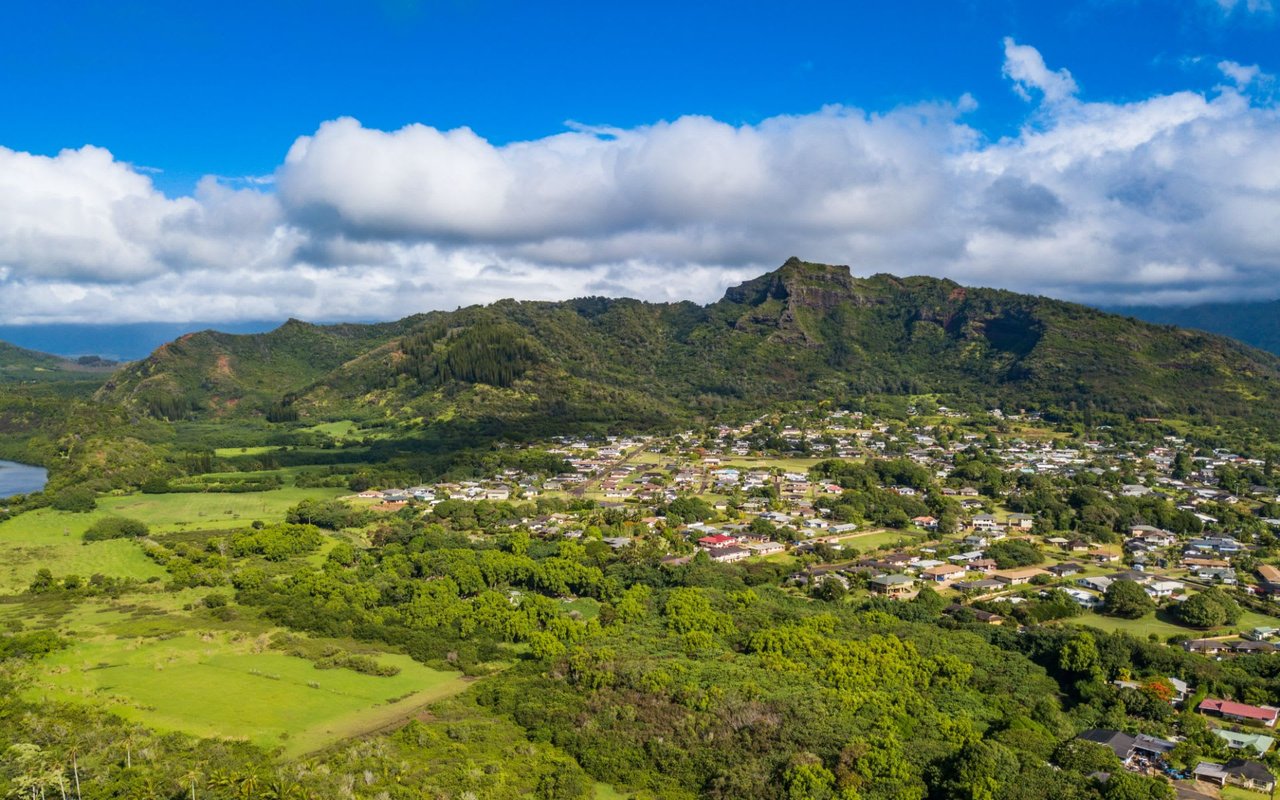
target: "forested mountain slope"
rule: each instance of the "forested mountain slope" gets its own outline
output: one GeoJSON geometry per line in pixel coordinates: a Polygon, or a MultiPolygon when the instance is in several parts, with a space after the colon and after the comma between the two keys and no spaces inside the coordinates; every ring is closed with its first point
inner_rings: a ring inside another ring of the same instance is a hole
{"type": "Polygon", "coordinates": [[[353,358],[379,346],[412,328],[416,321],[413,317],[397,322],[373,325],[349,324],[318,326],[292,319],[267,333],[235,335],[210,330],[189,334],[161,347],[146,359],[124,367],[100,392],[97,399],[109,403],[116,402],[142,409],[155,416],[174,419],[192,415],[266,414],[285,396],[304,387],[353,358]]]}
{"type": "Polygon", "coordinates": [[[704,412],[766,405],[780,401],[877,393],[942,392],[1010,406],[1088,408],[1145,416],[1186,413],[1269,425],[1280,410],[1280,358],[1216,335],[1149,324],[1069,303],[925,277],[853,277],[847,268],[791,260],[777,270],[732,288],[716,304],[655,304],[626,299],[586,298],[554,303],[509,301],[429,314],[386,325],[321,328],[294,322],[268,334],[242,337],[208,333],[184,337],[117,375],[100,397],[138,403],[155,415],[170,417],[271,413],[282,419],[350,416],[421,420],[497,420],[541,428],[582,421],[646,424],[688,419],[704,412]]]}

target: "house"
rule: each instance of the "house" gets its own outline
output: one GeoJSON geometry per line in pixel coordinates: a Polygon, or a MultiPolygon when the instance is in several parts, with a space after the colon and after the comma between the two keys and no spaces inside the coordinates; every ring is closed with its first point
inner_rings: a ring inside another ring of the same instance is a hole
{"type": "Polygon", "coordinates": [[[994,578],[1004,584],[1009,585],[1020,585],[1030,583],[1031,579],[1038,575],[1045,575],[1049,574],[1045,570],[1034,567],[999,571],[993,573],[994,578]]]}
{"type": "Polygon", "coordinates": [[[1255,641],[1265,641],[1274,637],[1280,632],[1280,629],[1272,627],[1256,627],[1242,634],[1247,639],[1255,641]]]}
{"type": "Polygon", "coordinates": [[[1274,744],[1274,739],[1269,736],[1259,733],[1233,731],[1224,729],[1214,729],[1213,733],[1224,740],[1229,748],[1236,750],[1250,750],[1260,756],[1268,752],[1274,744]]]}
{"type": "Polygon", "coordinates": [[[981,495],[978,490],[972,487],[964,487],[958,490],[957,494],[962,497],[977,497],[981,495]]]}
{"type": "Polygon", "coordinates": [[[739,547],[721,547],[710,551],[709,555],[712,561],[719,563],[730,563],[747,559],[751,556],[751,551],[745,548],[739,547]]]}
{"type": "Polygon", "coordinates": [[[1224,641],[1212,639],[1191,639],[1183,641],[1183,647],[1188,652],[1206,655],[1216,655],[1230,648],[1224,641]]]}
{"type": "Polygon", "coordinates": [[[917,516],[912,519],[912,522],[919,527],[926,530],[933,531],[938,530],[939,525],[939,521],[935,518],[931,516],[917,516]]]}
{"type": "Polygon", "coordinates": [[[1212,569],[1229,567],[1229,562],[1225,560],[1201,557],[1188,557],[1182,559],[1182,564],[1191,570],[1202,568],[1207,568],[1212,569]]]}
{"type": "Polygon", "coordinates": [[[765,541],[763,542],[757,542],[746,545],[747,548],[756,555],[763,556],[775,555],[785,551],[784,545],[778,542],[772,541],[765,541]]]}
{"type": "Polygon", "coordinates": [[[1103,551],[1092,555],[1091,559],[1094,563],[1099,565],[1117,562],[1120,558],[1119,554],[1103,551]]]}
{"type": "Polygon", "coordinates": [[[1009,516],[1008,523],[1011,527],[1026,531],[1032,529],[1034,525],[1034,517],[1029,515],[1017,514],[1013,514],[1009,516]]]}
{"type": "Polygon", "coordinates": [[[1068,588],[1063,591],[1079,605],[1086,609],[1093,609],[1102,605],[1104,601],[1101,597],[1085,591],[1081,589],[1068,588]]]}
{"type": "Polygon", "coordinates": [[[1053,565],[1047,568],[1047,571],[1059,578],[1066,577],[1080,573],[1083,569],[1082,565],[1072,562],[1066,562],[1053,565]]]}
{"type": "Polygon", "coordinates": [[[949,556],[947,560],[954,563],[969,563],[982,558],[983,554],[981,550],[975,550],[949,556]]]}
{"type": "Polygon", "coordinates": [[[1130,534],[1131,538],[1156,547],[1167,547],[1173,545],[1178,538],[1172,532],[1146,525],[1135,525],[1130,528],[1130,534]]]}
{"type": "Polygon", "coordinates": [[[1242,545],[1232,537],[1205,537],[1187,542],[1186,547],[1188,551],[1206,552],[1210,551],[1222,554],[1233,554],[1242,551],[1242,545]]]}
{"type": "Polygon", "coordinates": [[[978,548],[984,548],[988,545],[988,541],[986,537],[974,534],[967,536],[962,540],[962,544],[967,547],[978,548]]]}
{"type": "Polygon", "coordinates": [[[870,588],[873,593],[887,596],[891,598],[900,598],[911,594],[915,588],[915,580],[909,576],[898,574],[891,574],[874,577],[870,582],[870,588]]]}
{"type": "Polygon", "coordinates": [[[972,525],[975,530],[984,531],[993,531],[997,529],[999,525],[996,519],[993,515],[985,514],[973,516],[972,525]]]}
{"type": "Polygon", "coordinates": [[[1238,640],[1230,643],[1232,652],[1240,654],[1269,654],[1276,652],[1276,646],[1270,643],[1258,641],[1238,640]]]}
{"type": "Polygon", "coordinates": [[[1105,593],[1107,589],[1113,583],[1112,579],[1105,577],[1099,576],[1097,577],[1086,577],[1077,579],[1076,583],[1085,588],[1100,592],[1105,593]]]}
{"type": "Polygon", "coordinates": [[[918,556],[911,554],[899,552],[887,554],[882,560],[886,563],[895,568],[904,568],[910,565],[915,564],[920,560],[918,556]]]}
{"type": "Polygon", "coordinates": [[[1257,567],[1256,572],[1261,579],[1266,590],[1273,594],[1280,594],[1280,569],[1268,564],[1263,564],[1257,567]]]}
{"type": "Polygon", "coordinates": [[[968,563],[967,566],[969,570],[987,573],[995,572],[998,564],[994,559],[986,558],[981,558],[968,563]]]}
{"type": "Polygon", "coordinates": [[[703,537],[697,540],[698,545],[705,549],[713,549],[729,547],[736,544],[738,540],[734,537],[726,534],[717,534],[703,537]]]}
{"type": "Polygon", "coordinates": [[[1275,726],[1280,709],[1268,706],[1255,706],[1224,699],[1206,698],[1198,707],[1199,711],[1235,721],[1256,723],[1271,727],[1275,726]]]}
{"type": "Polygon", "coordinates": [[[1236,585],[1238,581],[1235,570],[1229,567],[1201,567],[1192,570],[1192,574],[1197,578],[1205,581],[1227,585],[1236,585]]]}
{"type": "Polygon", "coordinates": [[[926,569],[920,574],[922,578],[933,582],[942,583],[953,581],[963,577],[967,571],[965,567],[952,564],[944,564],[939,566],[926,569]]]}
{"type": "MultiPolygon", "coordinates": [[[[1164,678],[1174,688],[1174,694],[1170,697],[1169,701],[1172,705],[1176,705],[1185,700],[1189,686],[1185,682],[1175,678],[1164,678]]],[[[1118,679],[1111,682],[1114,686],[1135,690],[1141,690],[1143,681],[1118,679]]]]}
{"type": "Polygon", "coordinates": [[[954,616],[959,613],[966,612],[972,615],[973,619],[976,621],[992,625],[1000,624],[1004,621],[1003,617],[997,614],[979,609],[953,603],[948,606],[944,609],[945,613],[954,616]]]}
{"type": "Polygon", "coordinates": [[[966,592],[985,593],[995,591],[1004,588],[1005,585],[993,579],[986,578],[970,581],[962,581],[954,583],[951,588],[966,592]]]}
{"type": "Polygon", "coordinates": [[[1136,755],[1142,755],[1150,758],[1162,756],[1174,748],[1174,743],[1143,734],[1134,736],[1118,731],[1103,729],[1091,729],[1081,733],[1077,739],[1096,743],[1109,748],[1125,765],[1136,755]]]}
{"type": "Polygon", "coordinates": [[[1224,786],[1230,783],[1245,788],[1263,792],[1270,792],[1275,788],[1276,782],[1275,778],[1261,763],[1244,759],[1234,759],[1221,766],[1208,762],[1199,763],[1193,773],[1196,779],[1224,786]]]}
{"type": "Polygon", "coordinates": [[[1154,599],[1163,599],[1182,592],[1185,588],[1185,584],[1177,581],[1165,580],[1155,580],[1143,587],[1147,594],[1154,599]]]}

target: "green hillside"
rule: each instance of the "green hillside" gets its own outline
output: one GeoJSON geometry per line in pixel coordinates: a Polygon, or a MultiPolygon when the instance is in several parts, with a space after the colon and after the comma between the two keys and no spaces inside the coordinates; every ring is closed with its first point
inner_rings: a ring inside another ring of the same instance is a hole
{"type": "Polygon", "coordinates": [[[756,409],[781,401],[888,393],[942,392],[996,405],[1088,409],[1143,416],[1194,414],[1270,426],[1280,410],[1280,359],[1219,336],[1140,322],[1070,303],[922,277],[853,277],[847,268],[791,260],[777,270],[732,288],[716,304],[658,304],[626,299],[585,298],[556,303],[511,301],[429,314],[386,325],[317,327],[293,321],[267,335],[235,336],[210,332],[184,337],[115,376],[98,397],[125,401],[161,417],[267,416],[274,420],[364,419],[500,423],[505,430],[529,429],[541,433],[587,424],[640,426],[690,420],[706,412],[756,409]]]}
{"type": "Polygon", "coordinates": [[[125,367],[104,386],[97,399],[143,410],[154,416],[173,420],[192,416],[265,415],[287,395],[300,390],[356,356],[377,347],[414,326],[414,317],[399,322],[373,325],[347,324],[319,326],[293,320],[268,333],[239,335],[208,331],[189,334],[159,348],[148,358],[125,367]]]}
{"type": "Polygon", "coordinates": [[[103,362],[86,359],[84,364],[57,356],[26,349],[4,342],[0,342],[0,382],[4,382],[70,378],[85,379],[105,376],[110,370],[97,365],[103,362]]]}

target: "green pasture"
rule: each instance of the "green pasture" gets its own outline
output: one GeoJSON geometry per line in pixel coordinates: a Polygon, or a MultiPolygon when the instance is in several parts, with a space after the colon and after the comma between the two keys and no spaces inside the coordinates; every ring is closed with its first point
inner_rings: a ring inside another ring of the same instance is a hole
{"type": "Polygon", "coordinates": [[[0,523],[0,595],[24,590],[40,568],[47,567],[59,578],[73,573],[85,578],[95,575],[143,580],[165,576],[164,570],[146,557],[136,542],[121,540],[84,543],[81,538],[86,529],[103,516],[124,516],[144,521],[154,533],[245,527],[255,520],[270,522],[282,520],[287,509],[304,499],[326,499],[344,495],[346,490],[333,488],[284,488],[265,492],[249,493],[198,493],[142,494],[100,498],[97,510],[87,513],[60,512],[51,508],[38,509],[0,523]]]}
{"type": "Polygon", "coordinates": [[[166,575],[162,568],[146,557],[136,542],[121,540],[106,541],[84,544],[80,536],[95,517],[40,509],[0,523],[0,594],[10,594],[24,591],[41,567],[48,567],[58,579],[74,573],[86,579],[95,574],[121,578],[145,579],[166,575]]]}
{"type": "Polygon", "coordinates": [[[344,669],[318,670],[309,660],[266,649],[263,636],[191,631],[166,637],[145,639],[102,636],[77,641],[71,648],[41,661],[39,674],[27,692],[34,699],[89,703],[152,727],[206,737],[243,738],[269,749],[281,747],[286,757],[314,751],[343,739],[393,724],[425,704],[462,691],[467,685],[458,673],[431,670],[403,655],[380,655],[379,662],[399,666],[402,672],[392,677],[371,676],[344,669]]]}
{"type": "Polygon", "coordinates": [[[214,449],[215,456],[221,458],[232,458],[238,456],[247,456],[262,455],[268,453],[279,451],[283,447],[279,446],[248,446],[246,447],[223,447],[214,449]]]}
{"type": "Polygon", "coordinates": [[[111,515],[128,517],[143,521],[155,532],[242,527],[256,520],[270,522],[282,520],[286,511],[303,499],[328,499],[346,494],[348,490],[335,488],[297,488],[290,487],[261,492],[235,493],[196,493],[140,494],[99,499],[98,511],[87,515],[72,515],[92,521],[95,515],[111,515]]]}

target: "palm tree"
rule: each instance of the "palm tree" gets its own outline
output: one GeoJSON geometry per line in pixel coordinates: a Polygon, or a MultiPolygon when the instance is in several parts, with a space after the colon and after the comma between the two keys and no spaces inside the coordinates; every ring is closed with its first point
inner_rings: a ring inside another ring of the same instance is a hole
{"type": "Polygon", "coordinates": [[[211,772],[206,782],[208,787],[216,792],[219,797],[225,797],[233,793],[232,790],[236,787],[237,783],[236,778],[230,773],[224,770],[217,770],[211,772]]]}
{"type": "Polygon", "coordinates": [[[202,777],[201,773],[195,769],[190,769],[182,777],[181,782],[190,787],[191,800],[196,800],[196,784],[202,777]]]}
{"type": "Polygon", "coordinates": [[[261,779],[255,773],[250,773],[241,777],[238,782],[238,795],[243,800],[253,800],[258,794],[261,787],[261,779]]]}
{"type": "Polygon", "coordinates": [[[277,777],[268,783],[264,795],[267,800],[300,800],[302,794],[301,787],[297,784],[280,777],[277,777]]]}

